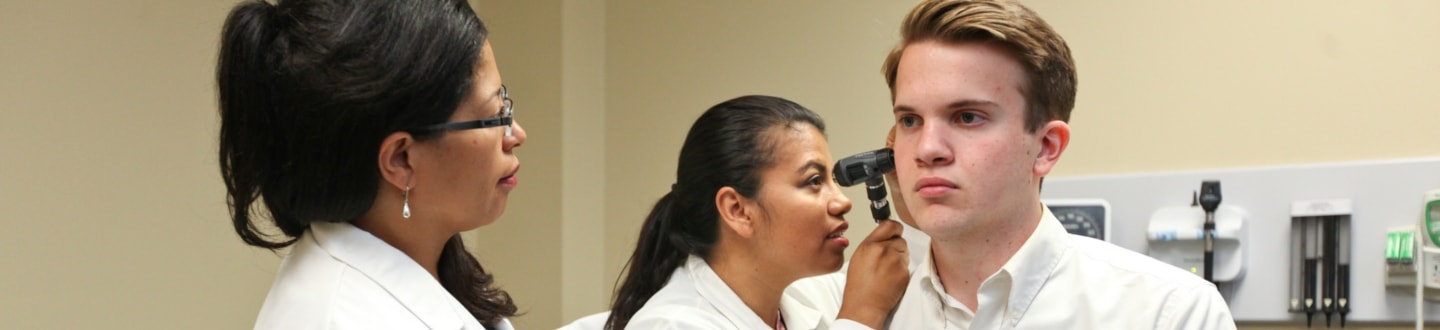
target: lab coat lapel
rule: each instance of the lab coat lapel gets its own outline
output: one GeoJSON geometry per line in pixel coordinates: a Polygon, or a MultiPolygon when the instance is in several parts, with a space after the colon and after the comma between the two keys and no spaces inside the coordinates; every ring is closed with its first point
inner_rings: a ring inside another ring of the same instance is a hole
{"type": "Polygon", "coordinates": [[[746,306],[738,296],[708,265],[703,259],[692,255],[687,259],[686,270],[693,282],[700,297],[711,304],[737,329],[768,329],[771,325],[766,325],[764,321],[746,306]]]}
{"type": "Polygon", "coordinates": [[[457,309],[461,306],[428,272],[402,252],[369,233],[348,223],[312,223],[311,230],[319,246],[339,261],[352,267],[379,285],[431,329],[479,328],[479,323],[472,318],[467,323],[457,309]]]}
{"type": "Polygon", "coordinates": [[[801,330],[806,329],[827,329],[829,325],[824,322],[827,316],[822,312],[795,298],[788,295],[782,295],[780,304],[784,322],[786,325],[787,329],[801,330]]]}

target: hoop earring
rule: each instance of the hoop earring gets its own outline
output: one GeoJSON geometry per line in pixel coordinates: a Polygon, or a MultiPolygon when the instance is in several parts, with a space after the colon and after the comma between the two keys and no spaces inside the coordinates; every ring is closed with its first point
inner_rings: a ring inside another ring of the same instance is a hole
{"type": "Polygon", "coordinates": [[[403,218],[408,219],[411,217],[411,213],[410,208],[408,201],[408,194],[411,188],[407,186],[404,191],[404,203],[402,213],[403,218]]]}

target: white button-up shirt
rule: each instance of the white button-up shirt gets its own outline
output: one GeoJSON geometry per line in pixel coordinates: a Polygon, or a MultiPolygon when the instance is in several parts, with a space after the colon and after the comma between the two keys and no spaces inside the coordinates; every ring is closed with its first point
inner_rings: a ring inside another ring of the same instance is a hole
{"type": "MultiPolygon", "coordinates": [[[[644,305],[629,321],[626,328],[635,329],[771,329],[774,324],[767,324],[743,302],[740,298],[708,265],[703,259],[692,255],[683,266],[676,269],[665,286],[649,299],[644,305]]],[[[831,311],[828,316],[822,313],[812,304],[798,301],[793,297],[784,296],[781,302],[781,314],[787,329],[825,329],[834,317],[835,311],[831,311]]],[[[838,306],[828,301],[823,305],[838,310],[838,306]]],[[[836,292],[826,292],[823,296],[836,296],[836,292]]]]}
{"type": "MultiPolygon", "coordinates": [[[[1193,274],[1138,253],[1092,238],[1068,234],[1046,207],[1040,224],[1013,257],[982,283],[977,292],[978,309],[973,311],[946,293],[939,280],[928,246],[912,246],[912,251],[924,251],[924,256],[912,270],[912,278],[897,309],[888,321],[887,328],[896,329],[1235,329],[1230,311],[1214,285],[1193,274]]],[[[850,320],[841,320],[834,323],[835,328],[866,328],[850,320]]],[[[833,276],[814,280],[843,281],[843,277],[833,276]]],[[[824,290],[803,295],[824,294],[824,290]]]]}
{"type": "MultiPolygon", "coordinates": [[[[255,329],[483,329],[480,323],[421,266],[402,252],[369,233],[348,223],[332,223],[316,222],[295,244],[281,266],[256,322],[255,329]]],[[[498,329],[511,329],[508,319],[500,323],[498,329]]]]}

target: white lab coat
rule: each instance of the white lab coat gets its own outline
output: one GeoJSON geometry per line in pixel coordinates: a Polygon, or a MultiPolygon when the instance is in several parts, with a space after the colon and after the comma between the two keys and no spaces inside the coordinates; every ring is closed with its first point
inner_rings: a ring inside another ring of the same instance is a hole
{"type": "MultiPolygon", "coordinates": [[[[665,286],[652,297],[629,321],[627,328],[634,329],[768,329],[774,326],[767,324],[744,304],[740,299],[700,257],[690,256],[684,265],[677,268],[665,286]]],[[[788,329],[827,329],[839,308],[832,301],[803,301],[785,294],[781,302],[781,314],[788,329]],[[828,315],[821,310],[829,310],[828,315]]],[[[840,292],[832,292],[828,295],[838,296],[840,292]]]]}
{"type": "MultiPolygon", "coordinates": [[[[310,230],[297,241],[281,266],[256,322],[255,329],[483,329],[482,325],[421,266],[402,252],[369,233],[348,223],[317,223],[312,224],[310,230]]],[[[499,325],[499,329],[511,329],[507,319],[499,325]]]]}
{"type": "MultiPolygon", "coordinates": [[[[841,306],[847,270],[842,268],[840,271],[799,280],[793,283],[787,288],[782,297],[782,312],[787,324],[787,329],[826,329],[838,327],[848,329],[867,329],[867,327],[849,320],[834,321],[841,306]]],[[[602,330],[610,311],[603,311],[580,318],[561,328],[565,330],[602,330]]],[[[930,239],[915,228],[902,224],[905,228],[902,234],[912,250],[921,249],[928,249],[930,239]]],[[[686,266],[679,269],[672,276],[670,283],[675,283],[677,276],[684,270],[688,276],[695,277],[696,271],[685,269],[692,266],[698,270],[703,266],[703,273],[714,274],[701,258],[690,256],[686,266]]],[[[728,286],[718,280],[718,276],[713,280],[724,290],[709,290],[711,296],[734,296],[733,290],[729,290],[728,286]]],[[[909,266],[912,270],[922,262],[918,254],[912,254],[909,266]]],[[[677,324],[669,325],[674,328],[687,327],[700,327],[695,324],[677,324]]],[[[733,314],[752,313],[742,303],[737,307],[744,309],[733,314]]],[[[707,313],[718,313],[718,307],[707,308],[707,313]]],[[[732,328],[738,327],[739,322],[732,322],[727,319],[732,328]]],[[[656,322],[673,322],[660,317],[656,322]]],[[[738,315],[735,319],[746,319],[738,315]]],[[[633,316],[631,326],[635,325],[633,316]]],[[[657,301],[653,297],[651,302],[657,301]]]]}

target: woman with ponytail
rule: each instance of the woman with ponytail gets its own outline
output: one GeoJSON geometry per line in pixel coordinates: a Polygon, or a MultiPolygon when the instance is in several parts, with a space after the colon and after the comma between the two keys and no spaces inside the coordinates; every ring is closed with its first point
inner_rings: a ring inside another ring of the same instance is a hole
{"type": "Polygon", "coordinates": [[[908,278],[905,247],[898,223],[885,221],[863,241],[851,259],[842,307],[821,306],[841,293],[800,296],[785,293],[787,286],[801,278],[836,272],[845,262],[843,254],[850,242],[842,235],[848,226],[843,217],[851,208],[851,202],[834,183],[823,121],[815,113],[785,99],[764,96],[745,96],[717,104],[698,117],[682,145],[675,184],[656,204],[646,219],[604,328],[611,329],[808,329],[827,328],[837,316],[876,328],[898,301],[908,278]]]}
{"type": "Polygon", "coordinates": [[[483,24],[464,0],[248,0],[234,7],[224,25],[217,70],[220,117],[219,156],[234,228],[244,243],[273,250],[289,248],[254,327],[258,329],[364,328],[369,329],[508,329],[517,306],[464,247],[459,233],[494,222],[505,209],[508,193],[516,187],[519,162],[513,151],[527,138],[524,130],[513,118],[513,104],[504,87],[483,24]]]}

